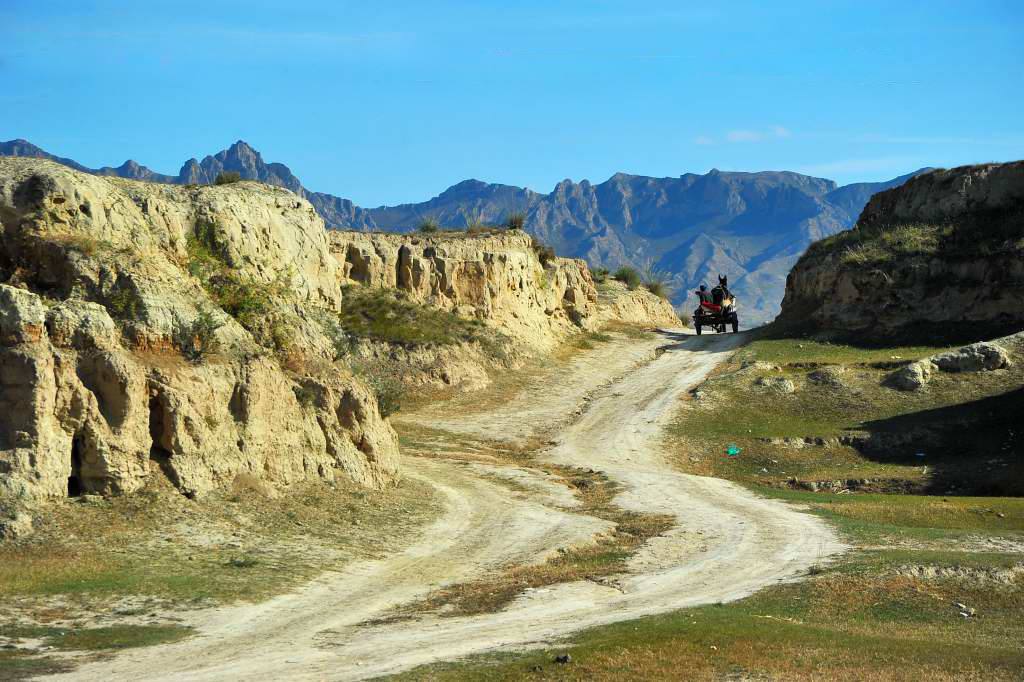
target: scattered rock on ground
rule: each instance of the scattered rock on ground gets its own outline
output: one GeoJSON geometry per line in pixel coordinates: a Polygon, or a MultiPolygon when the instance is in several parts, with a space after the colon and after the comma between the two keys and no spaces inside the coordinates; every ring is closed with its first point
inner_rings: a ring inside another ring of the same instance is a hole
{"type": "Polygon", "coordinates": [[[780,393],[789,394],[795,392],[795,386],[792,381],[784,377],[759,377],[754,383],[758,386],[767,388],[780,393]]]}
{"type": "Polygon", "coordinates": [[[923,389],[937,368],[928,360],[921,360],[909,364],[891,373],[885,378],[884,383],[898,390],[905,391],[917,391],[923,389]]]}
{"type": "Polygon", "coordinates": [[[1011,362],[1006,350],[1000,346],[990,342],[980,342],[931,357],[930,359],[941,371],[950,372],[966,372],[989,371],[1010,366],[1011,362]]]}
{"type": "Polygon", "coordinates": [[[846,372],[845,368],[841,366],[828,366],[810,372],[807,379],[812,383],[835,388],[839,388],[846,387],[842,377],[846,372]]]}

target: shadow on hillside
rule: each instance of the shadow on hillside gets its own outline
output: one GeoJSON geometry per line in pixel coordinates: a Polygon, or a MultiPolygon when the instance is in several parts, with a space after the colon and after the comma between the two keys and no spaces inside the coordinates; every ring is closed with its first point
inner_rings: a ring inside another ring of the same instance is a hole
{"type": "Polygon", "coordinates": [[[656,334],[668,342],[658,348],[658,352],[666,352],[682,350],[695,351],[710,350],[714,348],[716,340],[723,341],[727,338],[737,336],[749,340],[749,332],[743,331],[737,334],[727,333],[717,334],[709,332],[699,336],[691,332],[687,333],[663,329],[655,329],[656,334]]]}
{"type": "Polygon", "coordinates": [[[918,465],[928,468],[929,482],[922,492],[929,494],[1024,496],[1024,400],[1024,387],[1007,393],[957,405],[927,410],[863,423],[860,428],[869,432],[869,438],[854,445],[866,458],[879,462],[918,465]]]}
{"type": "Polygon", "coordinates": [[[1019,322],[1009,319],[1002,319],[986,322],[962,322],[950,321],[938,323],[917,321],[900,329],[884,333],[872,326],[857,330],[822,329],[796,313],[758,328],[757,337],[770,340],[789,340],[802,339],[848,345],[856,348],[875,349],[902,346],[922,345],[935,347],[960,345],[999,338],[1020,331],[1019,322]]]}

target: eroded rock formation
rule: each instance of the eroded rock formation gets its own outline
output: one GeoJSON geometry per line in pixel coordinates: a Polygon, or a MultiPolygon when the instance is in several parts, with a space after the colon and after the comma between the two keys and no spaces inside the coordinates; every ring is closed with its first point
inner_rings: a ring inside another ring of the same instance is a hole
{"type": "Polygon", "coordinates": [[[379,413],[373,393],[345,367],[333,362],[332,344],[313,320],[340,305],[339,269],[328,249],[323,224],[310,205],[286,190],[253,183],[221,187],[184,188],[89,176],[47,161],[0,158],[0,282],[0,350],[0,492],[24,500],[90,492],[114,493],[135,491],[160,470],[185,494],[200,494],[245,473],[276,483],[343,475],[368,486],[386,486],[399,475],[396,433],[379,413]],[[196,250],[224,271],[204,280],[196,250]],[[224,312],[221,305],[232,306],[246,325],[224,312]]]}
{"type": "Polygon", "coordinates": [[[780,322],[867,340],[970,341],[1012,333],[1024,328],[1024,161],[938,170],[913,178],[900,187],[876,194],[865,207],[855,228],[813,244],[789,274],[780,322]]]}
{"type": "Polygon", "coordinates": [[[679,325],[679,321],[668,302],[641,290],[616,299],[611,308],[599,309],[597,290],[584,260],[553,258],[542,264],[533,250],[533,238],[520,231],[481,234],[447,233],[436,235],[411,235],[333,231],[328,234],[332,251],[339,263],[344,280],[376,287],[395,288],[407,292],[413,300],[483,320],[532,348],[546,351],[572,331],[595,328],[609,317],[644,324],[679,325]]]}
{"type": "MultiPolygon", "coordinates": [[[[85,174],[47,160],[0,157],[0,497],[29,500],[84,493],[121,494],[141,488],[152,475],[163,475],[188,496],[202,494],[245,474],[276,483],[344,476],[367,486],[382,487],[398,480],[397,436],[380,411],[380,396],[353,372],[338,349],[347,285],[397,289],[411,300],[478,320],[512,338],[517,352],[544,352],[575,331],[595,328],[611,317],[647,324],[679,324],[669,304],[644,291],[625,293],[603,308],[584,262],[538,256],[530,237],[521,233],[437,236],[328,233],[312,206],[289,190],[249,181],[219,186],[172,186],[85,174]]],[[[370,356],[384,354],[446,384],[481,384],[485,379],[479,349],[391,347],[362,339],[360,349],[370,356]]]]}

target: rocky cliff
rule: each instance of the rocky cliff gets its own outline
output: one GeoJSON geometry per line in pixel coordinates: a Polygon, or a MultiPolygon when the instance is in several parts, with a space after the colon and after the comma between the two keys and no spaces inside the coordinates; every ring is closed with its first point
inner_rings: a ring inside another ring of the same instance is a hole
{"type": "Polygon", "coordinates": [[[0,158],[0,492],[23,500],[82,493],[130,493],[160,471],[187,495],[200,494],[244,474],[283,484],[301,478],[345,476],[369,486],[387,486],[399,476],[397,436],[380,414],[372,391],[335,361],[331,340],[314,321],[340,307],[340,268],[330,252],[323,225],[311,206],[287,190],[255,183],[189,188],[86,175],[47,160],[0,158]]]}
{"type": "Polygon", "coordinates": [[[595,328],[611,314],[621,319],[632,315],[645,324],[679,325],[669,302],[644,292],[637,292],[634,304],[620,303],[621,311],[598,310],[597,291],[586,264],[578,260],[546,257],[543,264],[535,251],[532,237],[520,231],[506,231],[469,235],[465,233],[442,233],[438,235],[406,235],[333,231],[328,234],[332,252],[340,264],[345,280],[375,287],[393,288],[406,292],[412,300],[485,321],[525,346],[544,352],[575,330],[595,328]]]}
{"type": "Polygon", "coordinates": [[[679,324],[669,304],[645,291],[624,292],[602,307],[585,262],[551,257],[522,232],[404,235],[328,232],[311,204],[286,189],[256,182],[187,186],[148,183],[83,173],[44,159],[1,158],[0,169],[0,495],[35,499],[88,492],[117,493],[137,491],[152,475],[164,475],[186,495],[201,494],[246,474],[280,484],[311,477],[345,476],[368,486],[383,487],[398,479],[398,438],[383,415],[381,390],[364,367],[383,358],[411,384],[436,378],[449,386],[485,372],[484,341],[503,340],[502,357],[544,352],[576,331],[596,328],[611,317],[648,324],[679,324]]]}
{"type": "Polygon", "coordinates": [[[789,274],[779,323],[872,340],[975,340],[1015,332],[1024,328],[1024,162],[970,166],[934,171],[909,180],[905,185],[872,196],[854,228],[813,244],[789,274]]]}

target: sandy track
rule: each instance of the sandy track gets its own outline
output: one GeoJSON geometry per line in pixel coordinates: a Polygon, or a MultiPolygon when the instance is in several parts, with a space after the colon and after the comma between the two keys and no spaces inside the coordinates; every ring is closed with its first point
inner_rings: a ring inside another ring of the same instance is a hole
{"type": "MultiPolygon", "coordinates": [[[[735,336],[673,337],[664,353],[590,396],[588,409],[566,428],[546,456],[557,462],[601,470],[624,486],[616,502],[632,510],[675,515],[677,527],[643,546],[615,585],[583,581],[530,591],[500,613],[458,618],[427,617],[378,625],[361,625],[444,584],[466,580],[503,563],[537,561],[557,547],[582,542],[606,527],[603,521],[558,508],[556,494],[526,499],[475,475],[474,468],[443,461],[411,460],[406,470],[436,486],[446,501],[446,511],[415,546],[385,560],[359,563],[329,575],[298,592],[257,605],[223,609],[194,622],[202,634],[182,643],[128,652],[112,660],[84,666],[66,677],[89,680],[132,679],[355,679],[395,672],[420,664],[499,648],[537,645],[586,627],[700,604],[740,598],[774,582],[791,579],[843,549],[833,533],[823,522],[778,502],[762,499],[729,482],[680,474],[669,466],[659,449],[660,434],[681,394],[706,376],[738,342],[735,336]]],[[[565,391],[564,409],[576,411],[578,387],[565,391]]],[[[464,419],[470,433],[487,424],[487,414],[464,419]]],[[[492,417],[504,425],[507,411],[492,417]]]]}

